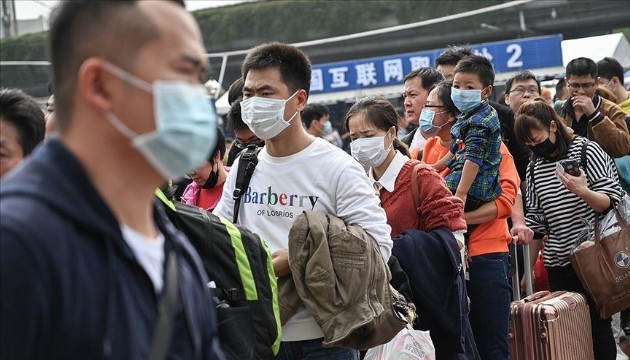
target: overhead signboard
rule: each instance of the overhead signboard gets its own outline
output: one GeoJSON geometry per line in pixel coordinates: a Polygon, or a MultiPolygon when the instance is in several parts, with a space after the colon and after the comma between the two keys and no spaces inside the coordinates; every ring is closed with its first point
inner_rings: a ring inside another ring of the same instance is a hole
{"type": "MultiPolygon", "coordinates": [[[[317,65],[313,65],[312,71],[310,92],[314,95],[323,93],[382,87],[402,84],[405,75],[417,68],[434,66],[435,58],[442,53],[444,49],[432,50],[388,56],[317,65]]],[[[479,44],[471,46],[477,54],[485,56],[492,62],[496,73],[563,66],[561,45],[562,39],[561,35],[548,36],[479,44]]]]}

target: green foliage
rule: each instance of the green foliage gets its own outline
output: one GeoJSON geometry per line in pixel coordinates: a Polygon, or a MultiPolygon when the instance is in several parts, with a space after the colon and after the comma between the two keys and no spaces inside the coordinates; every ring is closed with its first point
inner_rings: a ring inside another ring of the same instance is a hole
{"type": "MultiPolygon", "coordinates": [[[[465,1],[451,0],[435,1],[383,0],[267,0],[216,8],[204,9],[193,13],[201,28],[206,48],[210,52],[218,52],[247,49],[264,42],[274,40],[289,43],[320,39],[426,20],[502,3],[502,0],[469,0],[465,1]]],[[[0,71],[0,87],[19,87],[35,96],[45,96],[49,77],[49,66],[1,66],[0,71]]],[[[0,40],[0,59],[16,61],[37,60],[46,60],[47,32],[0,40]]]]}
{"type": "Polygon", "coordinates": [[[377,0],[312,0],[292,1],[273,0],[248,3],[228,7],[204,9],[194,13],[201,27],[206,47],[209,52],[217,52],[246,49],[267,41],[296,42],[320,39],[426,20],[502,3],[500,0],[484,1],[475,0],[465,1],[441,1],[377,0]]]}
{"type": "Polygon", "coordinates": [[[625,27],[627,28],[622,28],[613,30],[612,33],[615,33],[622,32],[626,38],[630,40],[630,27],[625,27]]]}
{"type": "MultiPolygon", "coordinates": [[[[34,96],[41,97],[47,95],[47,87],[49,80],[49,66],[37,66],[22,65],[18,66],[0,66],[0,88],[10,87],[19,88],[34,96]]],[[[15,38],[11,38],[0,40],[0,60],[5,61],[24,61],[31,60],[36,61],[47,60],[47,33],[43,33],[29,34],[15,38]]]]}

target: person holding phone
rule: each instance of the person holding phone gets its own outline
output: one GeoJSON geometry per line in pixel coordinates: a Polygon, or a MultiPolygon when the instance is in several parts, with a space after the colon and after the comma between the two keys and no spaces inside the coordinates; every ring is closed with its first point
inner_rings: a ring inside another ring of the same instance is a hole
{"type": "MultiPolygon", "coordinates": [[[[532,151],[533,155],[527,174],[527,202],[526,225],[536,233],[539,241],[542,234],[547,236],[544,254],[544,264],[548,272],[551,291],[565,290],[582,293],[587,297],[590,311],[595,359],[616,359],[616,348],[611,326],[611,319],[600,319],[595,304],[582,286],[569,261],[569,257],[575,246],[575,241],[583,227],[583,219],[590,222],[594,221],[597,215],[608,211],[621,200],[623,193],[613,161],[597,142],[573,134],[543,98],[538,98],[522,105],[517,112],[515,122],[515,133],[517,140],[525,143],[532,151]],[[584,146],[586,164],[580,163],[584,146]]],[[[531,258],[534,262],[541,242],[536,240],[530,247],[531,258]]]]}

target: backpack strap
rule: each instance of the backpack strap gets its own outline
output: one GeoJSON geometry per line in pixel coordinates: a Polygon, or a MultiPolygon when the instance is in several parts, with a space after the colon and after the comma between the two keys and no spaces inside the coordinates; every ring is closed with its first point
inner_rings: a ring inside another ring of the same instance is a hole
{"type": "Polygon", "coordinates": [[[237,222],[240,206],[242,196],[248,187],[252,176],[258,161],[258,154],[261,148],[251,143],[240,155],[239,164],[237,171],[237,175],[235,187],[233,194],[234,206],[232,223],[236,224],[237,222]]]}
{"type": "Polygon", "coordinates": [[[155,329],[148,356],[148,360],[163,360],[167,358],[168,352],[170,347],[176,314],[179,290],[178,267],[178,260],[174,249],[171,251],[167,259],[164,289],[158,304],[158,318],[155,325],[155,329]]]}
{"type": "Polygon", "coordinates": [[[412,170],[411,178],[412,186],[412,190],[414,202],[415,207],[417,212],[420,206],[419,195],[418,183],[417,174],[419,168],[421,164],[419,163],[414,166],[412,170]]]}

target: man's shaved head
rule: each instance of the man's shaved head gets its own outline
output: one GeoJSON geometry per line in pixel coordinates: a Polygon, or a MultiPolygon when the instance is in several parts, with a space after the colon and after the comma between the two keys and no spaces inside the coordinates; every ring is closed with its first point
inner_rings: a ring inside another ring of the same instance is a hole
{"type": "MultiPolygon", "coordinates": [[[[160,36],[158,28],[144,13],[137,0],[98,1],[90,0],[65,0],[55,9],[51,17],[50,36],[50,57],[52,64],[52,74],[56,100],[57,124],[62,131],[67,127],[72,107],[73,95],[76,86],[78,70],[83,62],[90,57],[101,57],[112,63],[125,68],[131,67],[134,63],[137,55],[144,45],[160,36]]],[[[171,1],[182,5],[184,1],[171,1]]]]}

